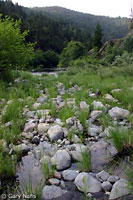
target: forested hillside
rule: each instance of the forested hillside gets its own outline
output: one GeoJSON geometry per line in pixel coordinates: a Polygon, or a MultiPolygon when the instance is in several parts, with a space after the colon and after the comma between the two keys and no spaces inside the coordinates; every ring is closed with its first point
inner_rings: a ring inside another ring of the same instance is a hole
{"type": "Polygon", "coordinates": [[[89,30],[91,34],[93,34],[96,24],[98,21],[101,26],[103,30],[104,34],[103,41],[106,41],[113,38],[118,38],[123,37],[126,33],[127,35],[128,29],[129,19],[125,18],[117,17],[119,18],[114,18],[102,16],[97,16],[89,14],[85,14],[80,12],[78,12],[64,8],[60,7],[45,7],[43,8],[34,8],[32,9],[40,12],[41,11],[45,14],[49,14],[49,16],[56,18],[63,19],[69,22],[73,22],[75,24],[81,29],[89,30]]]}
{"type": "Polygon", "coordinates": [[[92,38],[97,21],[101,25],[103,32],[103,42],[112,38],[118,38],[122,37],[127,34],[128,30],[128,19],[114,18],[105,17],[101,16],[96,16],[73,11],[63,8],[58,7],[54,7],[38,8],[30,9],[20,6],[17,4],[14,5],[11,1],[6,1],[0,0],[0,12],[3,16],[3,17],[7,15],[13,17],[11,18],[17,19],[21,18],[22,22],[22,31],[29,30],[29,33],[26,39],[29,42],[36,42],[36,49],[40,49],[44,51],[51,49],[58,53],[59,53],[68,45],[66,44],[72,40],[82,42],[86,46],[89,51],[92,46],[92,38]]]}

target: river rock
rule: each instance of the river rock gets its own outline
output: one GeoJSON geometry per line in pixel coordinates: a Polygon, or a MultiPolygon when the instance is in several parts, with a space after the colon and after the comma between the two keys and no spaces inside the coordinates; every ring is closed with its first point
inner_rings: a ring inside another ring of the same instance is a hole
{"type": "Polygon", "coordinates": [[[104,109],[106,107],[101,103],[103,102],[97,101],[94,100],[92,104],[93,104],[94,110],[100,109],[104,109]]]}
{"type": "Polygon", "coordinates": [[[47,123],[39,123],[38,126],[38,132],[39,134],[43,134],[47,132],[49,128],[49,124],[47,123]]]}
{"type": "Polygon", "coordinates": [[[34,118],[35,112],[36,111],[28,111],[26,114],[27,117],[30,118],[34,118]]]}
{"type": "Polygon", "coordinates": [[[112,176],[114,175],[111,176],[106,180],[113,184],[114,183],[119,180],[119,177],[117,176],[112,176]]]}
{"type": "Polygon", "coordinates": [[[110,182],[106,181],[102,183],[102,188],[106,193],[106,191],[110,191],[112,188],[112,184],[110,182]]]}
{"type": "Polygon", "coordinates": [[[36,126],[36,124],[34,123],[28,122],[30,123],[25,124],[24,132],[31,132],[35,130],[36,126]]]}
{"type": "Polygon", "coordinates": [[[88,110],[89,112],[89,106],[85,101],[81,101],[80,104],[80,108],[84,110],[88,110]]]}
{"type": "Polygon", "coordinates": [[[56,165],[57,170],[63,170],[67,168],[71,165],[71,158],[67,151],[65,150],[58,150],[52,158],[51,161],[53,165],[56,165]]]}
{"type": "Polygon", "coordinates": [[[117,102],[119,101],[115,99],[111,96],[113,95],[107,94],[105,96],[106,101],[109,102],[117,102]]]}
{"type": "Polygon", "coordinates": [[[49,186],[47,185],[43,188],[42,193],[42,199],[51,200],[55,199],[61,196],[67,192],[66,190],[62,190],[60,187],[53,185],[49,186]]]}
{"type": "Polygon", "coordinates": [[[27,153],[29,150],[30,152],[30,147],[25,144],[19,144],[21,145],[14,146],[13,149],[15,152],[20,153],[22,152],[22,154],[27,153]]]}
{"type": "Polygon", "coordinates": [[[85,172],[83,172],[79,174],[76,178],[74,182],[77,187],[80,191],[84,192],[85,189],[87,192],[88,194],[88,192],[95,193],[100,192],[102,188],[101,187],[101,183],[92,176],[85,172]]]}
{"type": "Polygon", "coordinates": [[[128,117],[130,113],[129,111],[118,107],[113,107],[110,111],[109,109],[109,114],[112,118],[116,118],[117,120],[121,120],[127,118],[128,118],[128,117]]]}
{"type": "Polygon", "coordinates": [[[72,170],[67,169],[69,170],[64,170],[62,173],[62,175],[63,179],[69,181],[73,181],[79,173],[79,172],[72,170]]]}
{"type": "Polygon", "coordinates": [[[88,134],[91,136],[95,136],[100,133],[102,132],[102,127],[101,126],[91,125],[92,126],[88,128],[88,134]]]}
{"type": "Polygon", "coordinates": [[[59,139],[63,139],[63,132],[62,128],[58,125],[54,125],[56,126],[51,126],[48,131],[47,133],[49,138],[51,142],[54,142],[58,140],[59,139]]]}
{"type": "Polygon", "coordinates": [[[103,170],[103,171],[100,172],[96,175],[97,179],[103,179],[101,180],[106,181],[109,177],[110,176],[109,173],[103,170]]]}
{"type": "Polygon", "coordinates": [[[130,192],[127,187],[128,182],[126,180],[122,179],[119,180],[114,184],[112,189],[111,192],[109,199],[109,200],[113,200],[119,198],[130,194],[130,192]]]}
{"type": "Polygon", "coordinates": [[[99,110],[95,110],[91,112],[90,117],[94,120],[98,119],[103,113],[104,112],[99,110]]]}
{"type": "Polygon", "coordinates": [[[51,178],[47,181],[52,185],[57,185],[57,187],[60,183],[60,180],[59,180],[55,178],[51,178]]]}

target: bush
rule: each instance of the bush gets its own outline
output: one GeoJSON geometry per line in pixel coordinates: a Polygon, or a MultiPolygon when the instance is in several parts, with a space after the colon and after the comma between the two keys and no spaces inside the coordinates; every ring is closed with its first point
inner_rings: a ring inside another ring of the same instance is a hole
{"type": "Polygon", "coordinates": [[[124,43],[124,47],[126,51],[131,52],[133,52],[133,34],[132,34],[128,37],[127,38],[124,43]]]}
{"type": "Polygon", "coordinates": [[[21,33],[20,25],[21,21],[19,20],[14,22],[12,18],[6,17],[4,20],[0,15],[0,42],[1,40],[0,49],[0,72],[7,72],[8,70],[15,69],[21,69],[25,67],[33,57],[33,50],[34,44],[28,43],[29,44],[25,44],[25,37],[27,36],[28,32],[28,31],[21,33]]]}
{"type": "Polygon", "coordinates": [[[65,47],[60,56],[59,68],[60,67],[68,67],[72,61],[84,56],[85,55],[87,55],[87,51],[85,47],[81,42],[76,42],[73,41],[69,42],[66,48],[65,47]]]}

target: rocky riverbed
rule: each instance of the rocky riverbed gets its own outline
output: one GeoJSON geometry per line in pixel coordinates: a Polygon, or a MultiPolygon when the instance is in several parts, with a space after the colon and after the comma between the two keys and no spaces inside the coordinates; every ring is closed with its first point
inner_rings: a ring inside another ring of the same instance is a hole
{"type": "MultiPolygon", "coordinates": [[[[43,186],[41,194],[41,198],[45,200],[62,199],[82,199],[86,194],[86,199],[93,199],[94,197],[98,200],[109,199],[111,200],[116,199],[133,199],[127,186],[127,181],[121,169],[118,169],[119,173],[115,171],[110,172],[107,167],[118,153],[118,152],[111,139],[109,138],[111,130],[116,126],[120,129],[130,129],[131,125],[128,119],[130,112],[122,107],[118,100],[113,97],[113,92],[122,92],[117,87],[111,94],[107,94],[103,97],[106,101],[105,105],[101,101],[97,100],[98,96],[101,95],[101,91],[93,92],[91,89],[87,97],[93,99],[91,106],[84,101],[81,101],[78,108],[76,104],[76,99],[71,95],[75,92],[83,89],[77,85],[67,89],[64,86],[60,81],[57,86],[58,90],[58,94],[56,98],[49,99],[48,89],[40,90],[40,97],[38,97],[32,106],[33,110],[30,110],[28,106],[25,106],[23,116],[26,116],[26,123],[23,131],[21,134],[22,140],[20,144],[7,146],[5,141],[3,139],[3,144],[4,148],[9,150],[12,156],[14,152],[18,152],[22,151],[22,157],[20,162],[18,163],[16,175],[16,179],[21,189],[25,188],[25,185],[32,181],[32,187],[35,189],[41,182],[43,186]],[[49,100],[51,100],[57,111],[61,109],[66,105],[74,111],[74,115],[68,118],[63,123],[62,119],[52,116],[50,109],[40,109],[43,104],[48,104],[49,100]],[[105,112],[109,116],[113,125],[105,128],[103,126],[99,121],[100,117],[105,115],[105,112]],[[85,123],[85,127],[78,117],[81,111],[84,112],[88,111],[88,118],[85,123]],[[48,171],[53,170],[52,176],[44,176],[44,170],[48,167],[48,171]],[[118,102],[119,107],[117,106],[113,107],[107,102],[118,102]],[[64,100],[63,96],[67,93],[68,97],[64,100]]],[[[11,101],[6,104],[3,110],[3,114],[6,107],[11,101]]],[[[6,126],[11,126],[10,121],[6,126]]]]}

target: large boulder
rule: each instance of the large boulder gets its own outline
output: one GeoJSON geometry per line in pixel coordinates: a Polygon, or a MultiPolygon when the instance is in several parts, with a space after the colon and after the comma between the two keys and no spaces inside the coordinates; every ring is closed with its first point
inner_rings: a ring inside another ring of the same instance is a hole
{"type": "Polygon", "coordinates": [[[56,165],[57,170],[63,170],[68,168],[71,164],[71,158],[69,154],[66,150],[58,150],[54,156],[52,157],[51,161],[53,165],[56,165]]]}
{"type": "Polygon", "coordinates": [[[51,186],[46,185],[43,189],[42,192],[42,199],[51,200],[55,199],[61,196],[67,192],[68,191],[63,190],[59,187],[55,185],[51,185],[51,186]]]}
{"type": "Polygon", "coordinates": [[[87,193],[89,192],[94,193],[100,192],[102,188],[101,187],[101,183],[99,181],[89,174],[85,172],[83,172],[79,174],[76,178],[74,182],[78,189],[79,190],[83,192],[84,192],[86,189],[87,193]]]}
{"type": "Polygon", "coordinates": [[[124,119],[128,117],[130,113],[129,111],[118,107],[114,107],[110,110],[109,111],[109,115],[113,118],[115,118],[119,120],[124,119]]]}
{"type": "Polygon", "coordinates": [[[113,200],[119,198],[130,194],[130,192],[127,187],[128,182],[126,180],[122,179],[121,179],[114,184],[112,189],[111,192],[109,199],[109,200],[113,200]]]}
{"type": "Polygon", "coordinates": [[[48,131],[48,133],[47,133],[49,138],[51,142],[54,142],[58,140],[59,139],[63,139],[63,132],[62,128],[58,125],[54,125],[56,126],[51,126],[48,131]]]}

